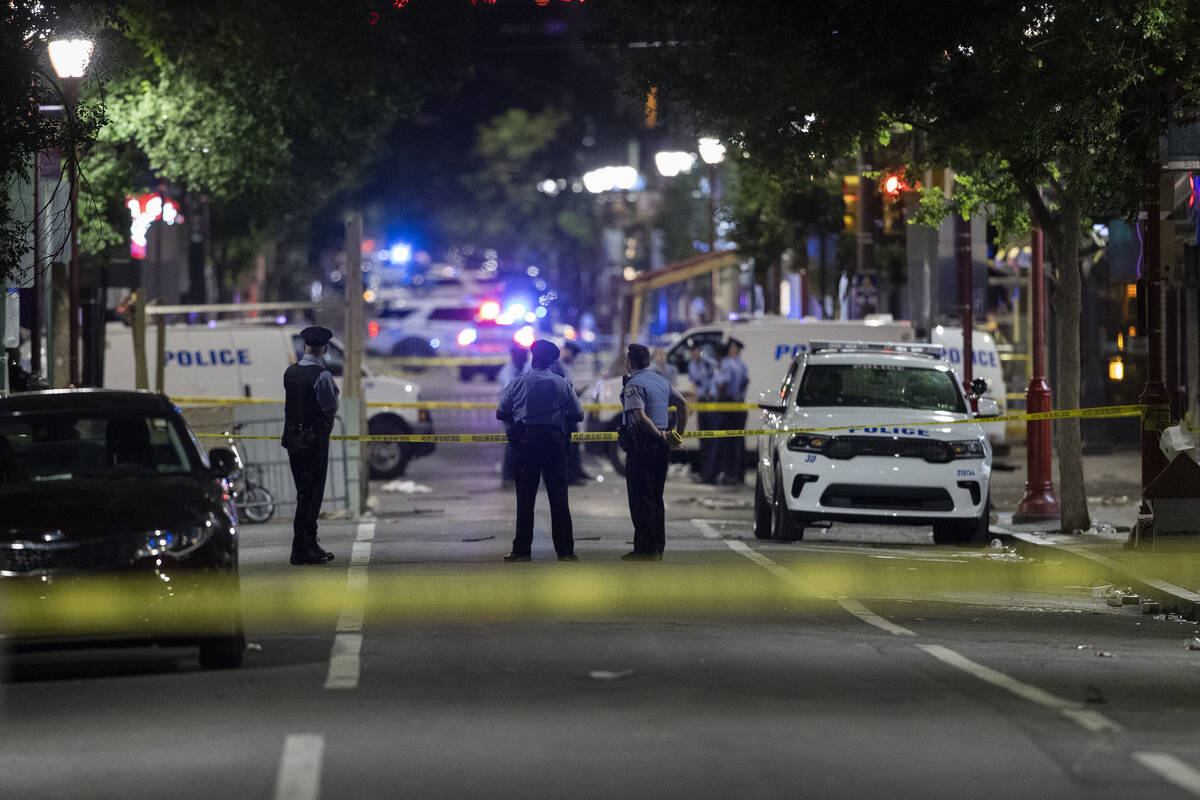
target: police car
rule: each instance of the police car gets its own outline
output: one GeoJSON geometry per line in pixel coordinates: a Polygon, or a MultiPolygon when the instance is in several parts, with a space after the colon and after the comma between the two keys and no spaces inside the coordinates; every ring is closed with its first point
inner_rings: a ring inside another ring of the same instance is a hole
{"type": "Polygon", "coordinates": [[[975,380],[969,397],[949,364],[939,356],[941,345],[846,342],[812,342],[808,353],[796,356],[777,392],[761,394],[762,428],[779,432],[759,436],[754,519],[755,536],[760,539],[799,540],[806,526],[837,521],[932,525],[935,543],[981,544],[987,537],[990,509],[989,484],[993,452],[983,427],[976,419],[999,416],[999,407],[991,398],[978,398],[987,388],[985,380],[975,380]],[[971,398],[977,398],[978,412],[971,412],[971,398]]]}

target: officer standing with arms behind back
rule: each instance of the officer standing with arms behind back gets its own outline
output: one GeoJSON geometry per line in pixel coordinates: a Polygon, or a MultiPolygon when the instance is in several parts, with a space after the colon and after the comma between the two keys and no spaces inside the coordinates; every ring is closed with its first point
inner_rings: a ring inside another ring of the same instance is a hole
{"type": "Polygon", "coordinates": [[[552,539],[559,561],[576,561],[568,496],[568,436],[566,426],[583,418],[581,405],[570,382],[550,369],[559,357],[559,348],[547,340],[537,340],[531,346],[532,370],[513,379],[503,390],[497,408],[496,417],[506,423],[509,441],[513,449],[516,496],[517,500],[516,529],[511,552],[503,558],[507,562],[526,562],[531,560],[535,500],[540,483],[544,478],[551,511],[552,539]]]}
{"type": "MultiPolygon", "coordinates": [[[[721,361],[713,382],[717,402],[744,403],[749,379],[748,369],[740,357],[743,346],[742,341],[731,337],[727,345],[727,353],[721,361]]],[[[723,472],[722,483],[726,485],[740,485],[744,482],[745,460],[745,443],[743,437],[726,437],[718,440],[720,468],[723,472]]],[[[747,417],[746,410],[720,412],[721,427],[728,430],[744,430],[747,417]]]]}
{"type": "Polygon", "coordinates": [[[323,498],[328,467],[329,438],[338,408],[338,389],[324,362],[325,349],[333,334],[329,329],[318,326],[304,328],[300,335],[304,342],[304,353],[300,360],[286,368],[283,379],[285,395],[285,422],[281,445],[287,449],[297,495],[290,563],[294,565],[324,564],[334,559],[334,554],[320,548],[317,536],[317,522],[323,498]]]}
{"type": "Polygon", "coordinates": [[[670,384],[667,379],[650,368],[652,355],[646,346],[634,343],[629,345],[625,361],[628,376],[621,394],[623,410],[619,444],[626,453],[626,479],[628,500],[634,531],[634,547],[632,552],[621,555],[622,560],[661,560],[665,544],[665,511],[663,497],[669,460],[669,450],[682,443],[681,435],[686,428],[688,410],[686,401],[670,384]],[[670,405],[676,406],[676,428],[668,430],[670,405]]]}

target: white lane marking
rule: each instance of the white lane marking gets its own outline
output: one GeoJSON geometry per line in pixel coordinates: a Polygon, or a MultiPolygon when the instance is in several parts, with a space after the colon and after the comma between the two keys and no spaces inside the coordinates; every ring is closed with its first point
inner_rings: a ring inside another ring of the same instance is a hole
{"type": "Polygon", "coordinates": [[[324,689],[353,689],[357,687],[360,673],[360,657],[363,637],[361,633],[340,633],[335,635],[330,661],[328,676],[324,685],[324,689]]]}
{"type": "Polygon", "coordinates": [[[919,648],[945,663],[1029,701],[1057,711],[1092,732],[1119,731],[1120,727],[1102,714],[1087,708],[1081,703],[1066,700],[1039,688],[1024,683],[1002,673],[973,661],[950,649],[939,645],[919,644],[919,648]]]}
{"type": "Polygon", "coordinates": [[[317,734],[289,734],[285,740],[276,780],[274,800],[316,800],[319,796],[320,780],[324,743],[324,736],[317,734]]]}
{"type": "Polygon", "coordinates": [[[1132,754],[1133,758],[1142,765],[1155,772],[1171,783],[1195,796],[1200,797],[1200,772],[1168,753],[1139,751],[1132,754]]]}
{"type": "Polygon", "coordinates": [[[721,537],[721,533],[712,525],[710,521],[703,519],[698,519],[692,518],[691,522],[701,533],[705,538],[716,539],[721,537]]]}
{"type": "Polygon", "coordinates": [[[362,629],[364,620],[368,579],[367,566],[370,560],[375,527],[373,522],[359,523],[356,540],[352,546],[351,564],[347,573],[347,589],[346,598],[340,610],[335,629],[336,633],[331,653],[328,674],[324,685],[325,689],[355,689],[358,685],[361,668],[362,629]]]}
{"type": "Polygon", "coordinates": [[[860,602],[851,598],[843,598],[838,600],[839,605],[848,612],[867,623],[895,635],[906,636],[916,636],[915,632],[902,626],[891,622],[871,611],[860,602]]]}
{"type": "MultiPolygon", "coordinates": [[[[734,540],[726,540],[726,544],[733,550],[753,561],[785,581],[805,591],[805,584],[793,573],[769,558],[751,548],[742,541],[734,540]]],[[[836,600],[842,608],[866,623],[896,635],[915,636],[914,632],[887,620],[872,612],[859,602],[851,599],[836,600]]],[[[810,594],[827,599],[828,597],[808,590],[810,594]]]]}

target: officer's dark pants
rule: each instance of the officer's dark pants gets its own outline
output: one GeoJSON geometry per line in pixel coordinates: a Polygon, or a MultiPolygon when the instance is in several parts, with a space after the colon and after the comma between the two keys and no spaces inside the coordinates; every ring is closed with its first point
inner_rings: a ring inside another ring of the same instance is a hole
{"type": "MultiPolygon", "coordinates": [[[[708,438],[700,438],[699,443],[699,474],[702,481],[711,483],[716,481],[721,470],[721,465],[719,461],[719,451],[720,439],[708,438]]],[[[701,411],[698,415],[699,430],[711,430],[721,427],[721,412],[701,411]]],[[[711,402],[704,400],[700,402],[711,402]]]]}
{"type": "Polygon", "coordinates": [[[293,525],[292,555],[300,556],[312,555],[317,550],[317,522],[324,494],[328,464],[329,439],[321,439],[316,446],[309,448],[292,447],[288,449],[289,461],[296,488],[296,507],[293,525]]]}
{"type": "Polygon", "coordinates": [[[573,531],[568,499],[567,439],[560,426],[528,426],[520,443],[513,446],[515,483],[517,503],[516,530],[511,551],[516,554],[529,554],[531,550],[534,518],[534,507],[539,483],[544,479],[550,506],[552,539],[556,553],[561,556],[574,553],[573,531]]]}
{"type": "Polygon", "coordinates": [[[647,554],[662,553],[665,545],[665,513],[663,497],[669,461],[669,450],[664,443],[654,443],[642,450],[627,453],[626,466],[627,495],[634,532],[634,552],[647,554]]]}
{"type": "MultiPolygon", "coordinates": [[[[744,481],[745,465],[745,442],[744,437],[728,437],[719,439],[721,469],[727,481],[740,482],[744,481]]],[[[722,413],[721,427],[728,430],[745,429],[747,411],[731,411],[722,413]]]]}

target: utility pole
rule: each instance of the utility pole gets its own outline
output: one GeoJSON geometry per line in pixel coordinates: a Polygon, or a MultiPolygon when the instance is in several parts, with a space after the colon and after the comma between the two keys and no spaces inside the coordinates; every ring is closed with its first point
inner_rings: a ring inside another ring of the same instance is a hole
{"type": "MultiPolygon", "coordinates": [[[[364,325],[362,277],[362,252],[363,222],[361,214],[356,212],[349,214],[345,224],[345,353],[342,384],[345,434],[358,438],[366,433],[366,410],[361,381],[364,325]]],[[[345,453],[348,464],[347,499],[351,511],[356,518],[363,514],[368,486],[365,453],[362,442],[355,439],[347,439],[345,453]]]]}
{"type": "MultiPolygon", "coordinates": [[[[969,217],[964,219],[961,213],[955,215],[956,225],[956,233],[955,240],[958,275],[961,322],[963,336],[962,359],[962,384],[970,394],[973,377],[973,278],[971,222],[969,217]]],[[[972,411],[977,410],[977,400],[971,399],[972,411]]]]}

